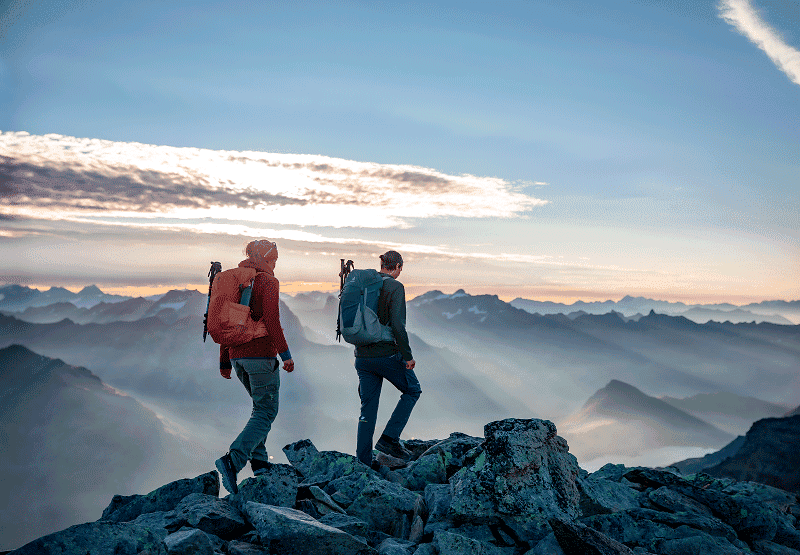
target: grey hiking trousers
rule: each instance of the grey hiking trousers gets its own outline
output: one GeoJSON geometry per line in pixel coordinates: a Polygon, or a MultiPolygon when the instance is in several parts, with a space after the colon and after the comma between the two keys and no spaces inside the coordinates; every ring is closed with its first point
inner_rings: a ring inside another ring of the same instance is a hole
{"type": "Polygon", "coordinates": [[[265,463],[269,462],[265,444],[271,426],[277,415],[279,406],[279,388],[280,384],[279,365],[277,358],[244,358],[230,360],[237,376],[251,397],[253,404],[251,416],[243,430],[230,446],[230,455],[237,472],[242,470],[250,459],[265,463]]]}

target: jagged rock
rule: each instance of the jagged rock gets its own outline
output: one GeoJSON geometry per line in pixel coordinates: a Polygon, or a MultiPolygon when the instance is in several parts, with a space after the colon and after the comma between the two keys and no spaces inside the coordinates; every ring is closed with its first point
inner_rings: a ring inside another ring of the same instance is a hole
{"type": "Polygon", "coordinates": [[[349,506],[358,496],[367,484],[373,480],[375,476],[365,473],[351,473],[351,474],[337,478],[329,482],[323,489],[328,494],[341,506],[349,506]]]}
{"type": "Polygon", "coordinates": [[[584,525],[557,518],[551,518],[549,523],[559,544],[566,555],[634,555],[634,551],[622,544],[612,539],[598,531],[584,525]]]}
{"type": "Polygon", "coordinates": [[[576,482],[580,472],[576,458],[569,453],[566,442],[556,435],[556,427],[551,421],[508,419],[489,423],[484,427],[485,439],[482,451],[473,464],[458,471],[450,480],[453,495],[450,510],[457,521],[474,521],[487,522],[500,518],[515,530],[517,535],[529,541],[537,541],[548,532],[546,519],[550,517],[575,518],[579,513],[580,494],[576,482]]]}
{"type": "Polygon", "coordinates": [[[322,516],[334,512],[344,514],[345,512],[330,496],[317,486],[310,486],[307,490],[309,496],[308,498],[313,504],[317,512],[322,516]]]}
{"type": "Polygon", "coordinates": [[[368,533],[368,526],[363,520],[346,514],[342,514],[334,512],[325,515],[320,518],[319,522],[338,529],[351,535],[357,536],[366,537],[368,533]]]}
{"type": "Polygon", "coordinates": [[[411,439],[409,440],[400,440],[404,447],[412,453],[411,460],[416,460],[426,451],[431,447],[441,441],[437,439],[427,440],[411,439]]]}
{"type": "Polygon", "coordinates": [[[716,465],[703,471],[710,475],[720,477],[729,477],[742,481],[755,481],[800,494],[800,450],[797,446],[800,435],[800,415],[782,418],[767,418],[755,422],[745,436],[744,442],[735,454],[716,465]]]}
{"type": "Polygon", "coordinates": [[[408,541],[416,544],[420,542],[424,534],[425,525],[423,520],[421,516],[418,515],[413,519],[410,531],[409,530],[408,541]]]}
{"type": "Polygon", "coordinates": [[[619,482],[590,476],[585,479],[578,478],[577,482],[580,493],[580,508],[581,514],[586,515],[608,513],[639,507],[638,494],[629,487],[619,482]]]}
{"type": "Polygon", "coordinates": [[[435,546],[431,543],[425,543],[427,544],[422,544],[417,547],[416,551],[413,552],[413,555],[437,555],[437,551],[435,546]]]}
{"type": "Polygon", "coordinates": [[[382,466],[384,466],[391,470],[395,470],[404,468],[408,466],[408,462],[403,459],[391,456],[381,452],[376,452],[374,459],[382,466]]]}
{"type": "Polygon", "coordinates": [[[43,537],[33,541],[12,552],[15,555],[106,555],[111,553],[115,555],[137,555],[145,551],[152,555],[166,555],[167,550],[160,536],[148,529],[135,525],[130,522],[97,521],[73,526],[61,531],[43,537]]]}
{"type": "Polygon", "coordinates": [[[123,522],[132,521],[142,514],[173,510],[183,498],[192,493],[201,493],[218,497],[220,488],[219,477],[216,470],[193,478],[178,480],[165,485],[145,495],[135,495],[127,496],[115,495],[108,507],[104,510],[100,520],[104,521],[123,522]]]}
{"type": "Polygon", "coordinates": [[[165,515],[170,515],[170,512],[162,511],[158,511],[160,512],[148,513],[141,515],[131,522],[136,525],[150,530],[157,535],[163,540],[170,533],[167,529],[170,519],[165,515]]]}
{"type": "Polygon", "coordinates": [[[763,540],[755,541],[753,547],[755,552],[759,555],[800,555],[800,551],[775,543],[763,540]]]}
{"type": "Polygon", "coordinates": [[[276,464],[268,463],[262,475],[251,478],[247,478],[238,485],[239,493],[230,496],[231,502],[241,511],[249,500],[269,505],[289,507],[293,507],[296,502],[301,475],[293,466],[285,464],[276,464]]]}
{"type": "Polygon", "coordinates": [[[277,551],[284,555],[315,553],[322,553],[334,555],[374,555],[376,551],[355,537],[340,530],[321,523],[302,512],[289,508],[272,506],[251,502],[247,503],[245,509],[249,520],[259,534],[261,544],[271,551],[277,551]]]}
{"type": "MultiPolygon", "coordinates": [[[[653,522],[645,518],[638,520],[634,518],[643,514],[627,511],[621,511],[616,513],[591,516],[583,519],[581,523],[598,531],[620,543],[632,548],[645,549],[652,551],[656,540],[676,537],[673,529],[666,525],[653,522]]],[[[567,549],[563,550],[568,553],[567,549]]]]}
{"type": "Polygon", "coordinates": [[[379,555],[412,555],[416,549],[416,545],[412,542],[395,538],[389,538],[385,540],[378,546],[377,551],[379,555]]]}
{"type": "Polygon", "coordinates": [[[228,555],[269,555],[268,550],[260,546],[245,542],[235,540],[228,543],[228,555]]]}
{"type": "Polygon", "coordinates": [[[430,484],[426,486],[424,493],[424,498],[429,512],[425,526],[424,534],[432,534],[438,529],[446,530],[453,527],[453,522],[449,514],[449,509],[452,498],[450,484],[430,484]]]}
{"type": "Polygon", "coordinates": [[[483,439],[460,433],[452,433],[449,438],[433,445],[426,451],[410,466],[405,479],[406,487],[413,490],[423,490],[427,484],[446,483],[449,478],[464,466],[465,458],[469,452],[483,443],[483,439]]]}
{"type": "Polygon", "coordinates": [[[535,547],[524,553],[524,555],[565,555],[565,554],[557,540],[554,533],[550,533],[537,543],[535,547]]]}
{"type": "Polygon", "coordinates": [[[508,555],[501,549],[488,543],[464,536],[454,532],[439,530],[435,532],[433,542],[437,547],[440,555],[508,555]]]}
{"type": "Polygon", "coordinates": [[[660,555],[694,555],[703,554],[726,555],[745,555],[750,551],[745,547],[744,549],[736,547],[722,538],[714,537],[703,533],[699,533],[686,537],[660,540],[656,542],[655,546],[656,552],[660,555]]]}
{"type": "Polygon", "coordinates": [[[306,483],[316,483],[329,482],[338,478],[352,474],[365,472],[375,474],[375,472],[362,463],[353,455],[332,451],[319,452],[310,440],[307,439],[287,445],[283,449],[289,461],[302,475],[306,483]]]}
{"type": "Polygon", "coordinates": [[[712,513],[709,507],[695,501],[687,496],[672,490],[665,486],[659,488],[651,491],[647,495],[648,500],[655,506],[660,509],[675,513],[687,512],[691,513],[712,515],[712,513]]]}
{"type": "Polygon", "coordinates": [[[403,537],[404,528],[408,527],[405,534],[410,530],[410,523],[417,505],[419,495],[404,488],[398,484],[379,479],[375,479],[368,484],[348,508],[347,513],[363,520],[376,530],[383,532],[395,537],[403,537]]]}
{"type": "Polygon", "coordinates": [[[210,541],[207,535],[199,529],[192,529],[190,530],[180,530],[169,535],[163,540],[169,555],[213,555],[213,549],[210,541]]]}
{"type": "Polygon", "coordinates": [[[653,487],[667,486],[705,505],[711,510],[713,515],[734,528],[740,538],[751,543],[756,540],[773,540],[778,527],[775,511],[763,504],[754,502],[744,495],[735,493],[730,496],[721,490],[726,484],[722,481],[716,480],[702,474],[698,475],[691,481],[667,472],[642,468],[628,472],[625,476],[628,480],[653,487]]]}
{"type": "Polygon", "coordinates": [[[178,504],[172,515],[167,516],[168,523],[167,530],[175,530],[183,526],[187,526],[201,530],[227,540],[236,538],[246,531],[249,527],[240,511],[226,501],[206,494],[196,493],[187,496],[178,504]]]}

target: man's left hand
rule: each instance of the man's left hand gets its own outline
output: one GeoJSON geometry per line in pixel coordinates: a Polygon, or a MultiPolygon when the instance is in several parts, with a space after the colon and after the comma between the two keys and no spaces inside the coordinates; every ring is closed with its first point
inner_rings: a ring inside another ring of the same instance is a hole
{"type": "Polygon", "coordinates": [[[293,359],[288,359],[284,361],[283,362],[283,368],[287,373],[291,373],[294,369],[294,363],[293,359]]]}
{"type": "Polygon", "coordinates": [[[231,379],[231,373],[232,369],[230,368],[221,368],[220,371],[221,376],[226,379],[231,379]]]}

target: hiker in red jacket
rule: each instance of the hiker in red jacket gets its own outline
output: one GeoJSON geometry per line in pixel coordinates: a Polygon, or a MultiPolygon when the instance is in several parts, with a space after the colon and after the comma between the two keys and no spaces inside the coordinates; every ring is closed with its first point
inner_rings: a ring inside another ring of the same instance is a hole
{"type": "Polygon", "coordinates": [[[233,369],[254,403],[251,416],[241,433],[233,442],[228,453],[215,462],[225,488],[232,493],[238,493],[236,474],[250,461],[254,475],[260,475],[269,465],[265,442],[278,411],[280,378],[278,356],[282,359],[284,371],[293,372],[294,364],[279,320],[279,282],[273,275],[279,253],[276,244],[267,240],[251,241],[246,248],[247,259],[239,263],[239,267],[253,268],[257,270],[250,303],[252,319],[264,321],[268,334],[237,346],[220,346],[220,374],[229,380],[233,369]]]}

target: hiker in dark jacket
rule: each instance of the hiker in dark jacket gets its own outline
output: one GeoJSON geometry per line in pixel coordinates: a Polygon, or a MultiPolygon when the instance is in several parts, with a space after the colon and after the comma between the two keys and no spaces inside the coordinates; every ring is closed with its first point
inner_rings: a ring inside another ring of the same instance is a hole
{"type": "Polygon", "coordinates": [[[391,327],[395,341],[384,341],[355,347],[355,365],[359,378],[359,393],[361,401],[361,411],[358,426],[356,456],[366,465],[377,468],[372,459],[373,439],[382,384],[384,377],[401,392],[401,396],[375,448],[383,453],[406,460],[412,456],[399,442],[399,438],[421,393],[421,387],[414,372],[415,364],[410,347],[406,330],[405,286],[396,279],[402,271],[403,263],[401,255],[394,250],[381,255],[381,275],[389,277],[383,283],[378,303],[377,315],[381,324],[391,327]]]}
{"type": "Polygon", "coordinates": [[[254,474],[259,475],[269,465],[265,442],[278,411],[280,378],[278,356],[282,358],[284,371],[293,372],[294,364],[279,320],[279,281],[273,276],[278,254],[277,245],[273,242],[262,240],[250,242],[245,249],[248,258],[239,263],[239,267],[253,268],[257,270],[250,303],[252,319],[264,321],[268,334],[237,346],[220,346],[220,375],[229,380],[233,369],[253,401],[251,417],[240,434],[231,445],[228,453],[215,462],[225,488],[232,493],[238,493],[236,474],[245,467],[249,459],[254,474]]]}

